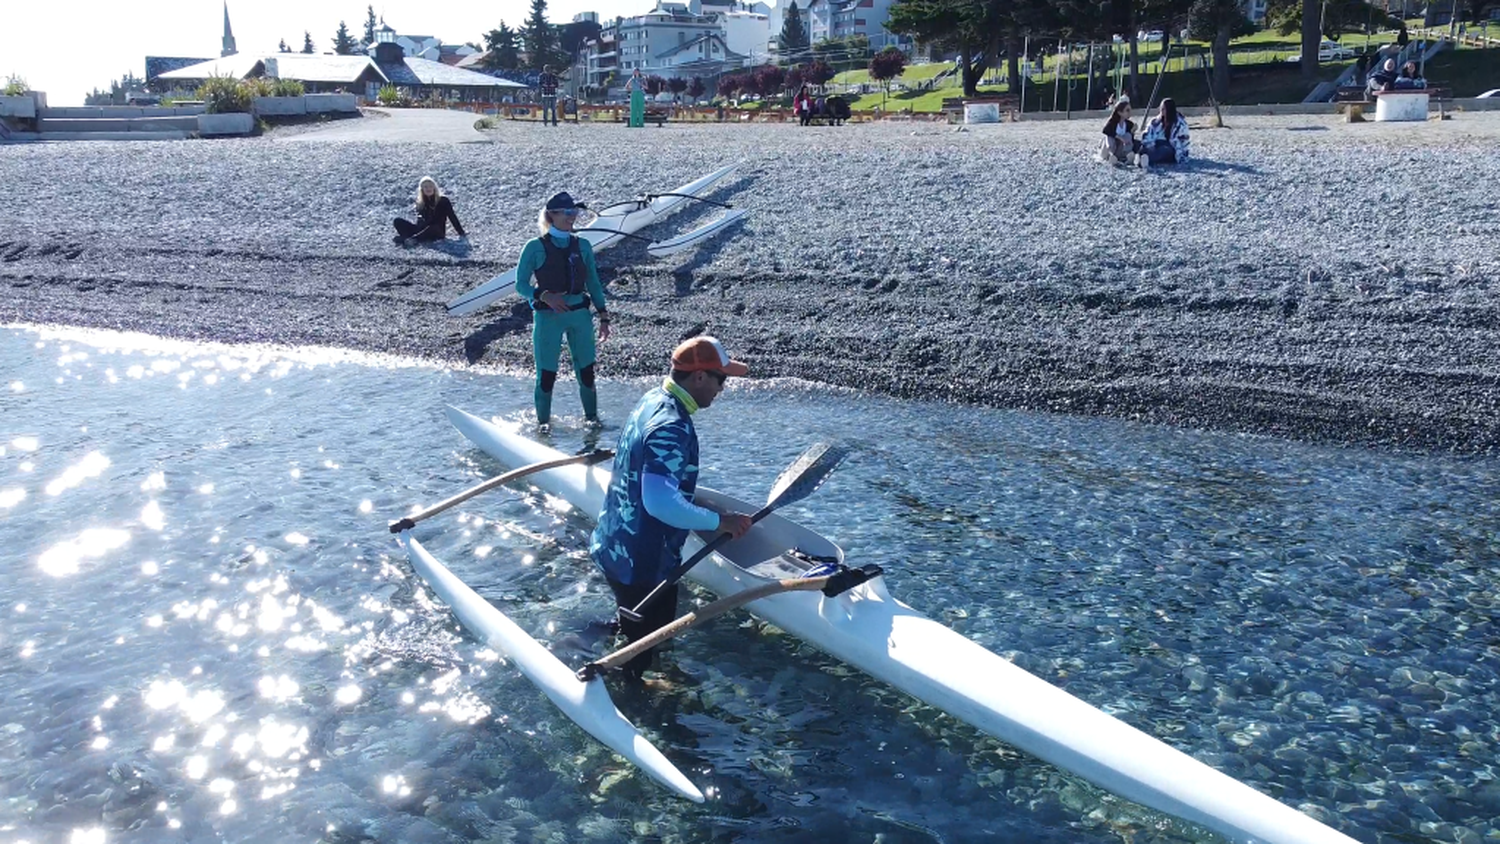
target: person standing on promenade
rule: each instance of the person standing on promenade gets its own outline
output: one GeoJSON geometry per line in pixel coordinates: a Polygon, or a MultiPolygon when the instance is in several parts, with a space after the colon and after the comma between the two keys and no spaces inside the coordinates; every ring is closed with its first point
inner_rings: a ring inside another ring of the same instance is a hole
{"type": "Polygon", "coordinates": [[[558,374],[562,343],[566,340],[570,357],[579,385],[579,391],[586,422],[598,425],[597,393],[595,389],[596,344],[591,306],[599,312],[598,342],[605,342],[610,335],[610,320],[604,290],[598,276],[591,243],[573,233],[579,213],[587,208],[563,191],[550,198],[538,216],[539,236],[525,243],[518,262],[515,289],[522,298],[529,301],[534,312],[532,336],[536,374],[533,398],[539,426],[547,428],[550,424],[553,391],[558,374]]]}
{"type": "Polygon", "coordinates": [[[547,125],[549,113],[553,127],[558,125],[557,108],[557,92],[559,84],[559,79],[551,65],[545,65],[539,79],[539,88],[542,111],[542,118],[543,126],[547,125]]]}
{"type": "Polygon", "coordinates": [[[466,234],[457,217],[449,198],[441,192],[435,180],[430,175],[420,178],[415,207],[418,220],[414,222],[401,217],[395,218],[392,223],[397,233],[393,239],[397,244],[408,245],[417,242],[431,242],[446,239],[446,225],[450,221],[460,238],[466,238],[466,234]]]}
{"type": "Polygon", "coordinates": [[[645,124],[644,120],[645,112],[645,81],[637,67],[632,73],[625,86],[630,98],[628,127],[635,128],[643,128],[645,124]]]}
{"type": "MultiPolygon", "coordinates": [[[[750,515],[716,512],[693,503],[699,471],[699,444],[692,416],[712,404],[722,391],[727,378],[747,375],[747,365],[731,359],[717,339],[700,335],[682,343],[672,352],[670,373],[662,385],[644,394],[624,426],[615,450],[611,481],[591,542],[591,554],[615,594],[618,608],[633,609],[680,565],[684,544],[691,530],[726,532],[738,540],[752,527],[750,515]]],[[[679,585],[671,585],[645,609],[639,622],[619,614],[620,631],[633,643],[675,620],[679,585]]],[[[637,681],[651,664],[654,654],[648,650],[624,665],[621,671],[637,681]]]]}

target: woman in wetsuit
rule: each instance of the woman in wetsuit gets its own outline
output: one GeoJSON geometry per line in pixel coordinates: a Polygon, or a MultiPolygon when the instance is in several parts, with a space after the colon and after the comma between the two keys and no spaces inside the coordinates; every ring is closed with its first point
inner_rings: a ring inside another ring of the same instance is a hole
{"type": "Polygon", "coordinates": [[[516,272],[516,292],[531,303],[534,312],[532,336],[536,371],[534,397],[538,426],[549,427],[553,389],[558,375],[562,343],[566,340],[572,365],[578,379],[580,396],[586,422],[598,424],[597,393],[594,388],[596,354],[592,306],[599,314],[598,342],[604,342],[610,335],[610,320],[604,291],[598,276],[591,243],[572,233],[580,211],[587,208],[564,191],[549,199],[539,216],[540,235],[524,245],[516,272]]]}
{"type": "Polygon", "coordinates": [[[405,245],[415,242],[443,241],[446,237],[446,224],[450,221],[460,238],[467,237],[457,217],[449,198],[442,193],[433,177],[425,176],[420,180],[416,200],[417,221],[413,222],[403,218],[394,219],[393,224],[397,233],[393,239],[397,243],[405,245]]]}

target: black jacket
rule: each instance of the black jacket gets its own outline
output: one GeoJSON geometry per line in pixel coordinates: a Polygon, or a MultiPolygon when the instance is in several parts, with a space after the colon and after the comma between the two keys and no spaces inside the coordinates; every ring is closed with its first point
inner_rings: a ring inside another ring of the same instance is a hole
{"type": "Polygon", "coordinates": [[[440,240],[446,238],[446,222],[451,221],[455,230],[460,237],[465,236],[465,232],[456,215],[451,202],[447,196],[440,196],[434,204],[418,208],[418,225],[422,228],[415,237],[420,240],[440,240]]]}

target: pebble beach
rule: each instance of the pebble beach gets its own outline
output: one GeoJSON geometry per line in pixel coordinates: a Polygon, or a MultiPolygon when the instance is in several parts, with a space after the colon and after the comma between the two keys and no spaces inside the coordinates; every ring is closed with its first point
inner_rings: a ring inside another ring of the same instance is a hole
{"type": "MultiPolygon", "coordinates": [[[[1191,164],[1145,172],[1096,164],[1094,120],[1041,121],[965,127],[898,121],[837,127],[669,124],[661,129],[509,123],[475,132],[464,115],[444,114],[445,130],[422,130],[417,112],[227,141],[16,145],[0,149],[0,180],[18,187],[0,230],[0,321],[134,330],[177,338],[338,347],[524,371],[531,367],[529,312],[515,297],[471,317],[449,317],[443,303],[512,266],[547,196],[560,189],[598,205],[676,186],[732,161],[743,164],[712,198],[750,209],[749,218],[695,250],[658,261],[634,242],[599,253],[616,335],[600,349],[603,378],[661,373],[667,350],[686,335],[714,333],[760,377],[786,377],[900,397],[1087,415],[1299,439],[1474,454],[1500,449],[1500,191],[1500,114],[1466,114],[1424,124],[1348,124],[1333,116],[1227,117],[1224,129],[1195,117],[1191,164]],[[452,199],[470,238],[410,249],[391,243],[390,218],[408,212],[420,176],[432,174],[452,199]]],[[[662,239],[712,219],[718,210],[702,204],[646,231],[662,239]]]]}

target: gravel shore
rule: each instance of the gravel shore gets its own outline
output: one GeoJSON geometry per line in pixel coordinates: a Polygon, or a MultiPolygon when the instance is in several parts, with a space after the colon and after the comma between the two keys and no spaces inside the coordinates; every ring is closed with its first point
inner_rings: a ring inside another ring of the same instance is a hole
{"type": "MultiPolygon", "coordinates": [[[[715,197],[752,209],[745,223],[693,252],[654,261],[635,243],[599,253],[618,333],[600,352],[603,376],[656,374],[672,344],[699,330],[717,334],[761,376],[789,376],[892,394],[1330,441],[1492,454],[1500,450],[1500,193],[1500,114],[1460,114],[1449,122],[1347,125],[1331,117],[1228,117],[1229,129],[1195,128],[1193,165],[1145,173],[1095,164],[1093,120],[965,127],[904,123],[802,128],[791,125],[624,127],[505,124],[463,144],[365,141],[343,121],[324,144],[311,129],[289,144],[274,137],[209,142],[46,144],[0,147],[0,181],[13,187],[0,233],[0,322],[62,323],[206,339],[328,345],[463,362],[530,367],[529,315],[515,298],[469,318],[448,317],[444,302],[512,265],[544,198],[557,189],[603,203],[674,186],[733,160],[745,164],[715,197]],[[405,250],[391,242],[390,218],[409,209],[418,176],[431,173],[452,197],[471,240],[405,250]]],[[[702,205],[647,231],[663,238],[714,216],[702,205]]]]}

